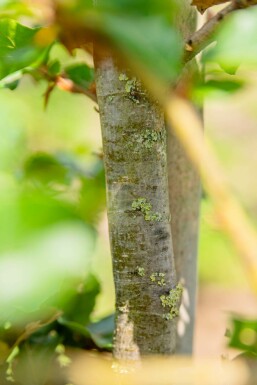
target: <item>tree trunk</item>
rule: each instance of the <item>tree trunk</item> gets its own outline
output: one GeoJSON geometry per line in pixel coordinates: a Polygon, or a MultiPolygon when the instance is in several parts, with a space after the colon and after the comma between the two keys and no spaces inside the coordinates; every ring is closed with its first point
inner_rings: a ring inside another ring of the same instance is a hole
{"type": "MultiPolygon", "coordinates": [[[[194,327],[197,280],[197,254],[198,232],[198,226],[200,195],[200,180],[198,175],[187,155],[177,139],[170,129],[168,137],[168,161],[169,183],[170,211],[172,213],[171,224],[175,262],[178,280],[183,284],[184,289],[178,324],[176,354],[192,354],[194,327]]],[[[196,18],[195,9],[190,6],[191,0],[184,0],[180,14],[177,18],[178,28],[181,32],[185,41],[196,29],[196,18]]],[[[179,87],[183,88],[187,87],[187,82],[198,72],[197,63],[194,61],[187,64],[181,79],[179,87]]]]}
{"type": "Polygon", "coordinates": [[[151,101],[138,80],[127,71],[119,70],[112,54],[95,54],[96,84],[101,123],[107,188],[107,206],[116,296],[116,327],[114,345],[114,356],[119,359],[131,360],[138,359],[139,355],[158,354],[172,354],[175,350],[176,324],[182,289],[177,285],[174,265],[170,224],[166,148],[166,132],[163,114],[157,103],[151,101]]]}

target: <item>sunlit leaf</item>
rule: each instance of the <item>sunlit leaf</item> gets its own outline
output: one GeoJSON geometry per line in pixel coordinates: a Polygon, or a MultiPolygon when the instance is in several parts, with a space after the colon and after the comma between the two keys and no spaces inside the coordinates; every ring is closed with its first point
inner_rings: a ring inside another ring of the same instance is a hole
{"type": "Polygon", "coordinates": [[[41,31],[40,28],[29,28],[19,23],[12,19],[0,19],[0,79],[19,70],[28,66],[38,65],[45,60],[45,55],[49,52],[50,41],[47,45],[37,42],[37,34],[41,31]]]}
{"type": "Polygon", "coordinates": [[[255,6],[254,8],[233,13],[223,24],[217,34],[217,42],[216,46],[210,49],[204,56],[204,61],[216,61],[229,73],[234,73],[236,68],[241,64],[257,65],[257,10],[255,6]]]}
{"type": "MultiPolygon", "coordinates": [[[[93,251],[94,243],[94,233],[84,225],[70,222],[65,222],[58,225],[50,227],[33,238],[17,251],[2,253],[0,260],[0,305],[1,309],[0,322],[2,324],[7,321],[18,322],[29,314],[40,310],[45,311],[44,307],[59,303],[65,303],[71,296],[71,286],[80,279],[82,274],[88,272],[89,266],[89,261],[93,251]]],[[[92,308],[93,299],[90,299],[90,305],[86,313],[92,308]]]]}
{"type": "Polygon", "coordinates": [[[0,194],[0,252],[15,250],[27,239],[48,227],[49,226],[68,220],[75,220],[79,218],[72,206],[58,200],[52,196],[43,192],[26,190],[21,193],[17,188],[17,191],[9,190],[4,194],[0,194]]]}

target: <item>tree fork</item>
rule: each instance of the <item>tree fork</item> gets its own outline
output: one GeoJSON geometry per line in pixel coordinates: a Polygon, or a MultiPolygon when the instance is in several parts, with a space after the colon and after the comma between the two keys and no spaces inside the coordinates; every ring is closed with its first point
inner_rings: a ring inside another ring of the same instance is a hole
{"type": "Polygon", "coordinates": [[[114,344],[114,357],[124,360],[137,360],[140,355],[159,354],[171,354],[175,351],[176,328],[178,311],[182,288],[177,284],[173,256],[169,208],[165,122],[163,113],[156,102],[151,101],[138,80],[128,71],[120,70],[113,55],[109,53],[105,54],[98,52],[94,56],[97,95],[101,122],[107,189],[107,207],[110,239],[113,263],[113,271],[116,295],[116,326],[114,344]]]}

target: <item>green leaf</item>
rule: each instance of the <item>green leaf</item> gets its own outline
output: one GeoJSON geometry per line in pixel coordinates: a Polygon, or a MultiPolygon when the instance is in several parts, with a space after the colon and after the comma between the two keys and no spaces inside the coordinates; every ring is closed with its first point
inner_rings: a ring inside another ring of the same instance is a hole
{"type": "Polygon", "coordinates": [[[193,99],[202,105],[206,97],[211,98],[209,97],[218,98],[230,95],[240,90],[246,84],[242,80],[234,78],[228,79],[212,79],[202,83],[196,84],[193,90],[193,99]]]}
{"type": "Polygon", "coordinates": [[[156,15],[160,14],[165,15],[169,18],[174,8],[174,2],[167,0],[108,0],[98,0],[97,6],[101,11],[135,16],[141,16],[156,15]]]}
{"type": "Polygon", "coordinates": [[[103,164],[101,160],[95,165],[95,169],[91,176],[91,177],[84,178],[81,180],[82,184],[81,191],[80,190],[79,209],[82,214],[83,212],[83,217],[87,222],[91,223],[95,223],[98,219],[98,215],[103,211],[106,206],[106,197],[105,178],[105,174],[103,164]]]}
{"type": "Polygon", "coordinates": [[[35,235],[35,236],[43,230],[55,224],[61,223],[64,221],[80,221],[79,217],[74,208],[70,205],[50,195],[38,190],[31,190],[27,189],[21,192],[17,189],[14,193],[13,189],[8,190],[4,193],[0,194],[0,252],[4,253],[8,251],[17,250],[22,244],[35,235]]]}
{"type": "Polygon", "coordinates": [[[78,323],[84,326],[88,324],[90,319],[90,316],[95,306],[96,298],[100,291],[100,285],[98,281],[95,276],[91,274],[75,289],[70,294],[69,302],[64,310],[64,317],[66,320],[78,323]]]}
{"type": "Polygon", "coordinates": [[[65,184],[69,183],[69,169],[58,160],[58,158],[52,155],[43,152],[41,153],[36,153],[31,155],[26,161],[24,165],[24,173],[26,178],[46,184],[54,182],[65,184]]]}
{"type": "MultiPolygon", "coordinates": [[[[94,234],[89,227],[75,222],[64,222],[54,226],[50,227],[31,238],[21,247],[17,251],[1,253],[0,264],[0,304],[1,310],[0,321],[3,325],[7,320],[17,324],[27,318],[33,317],[33,313],[37,314],[37,317],[49,310],[49,306],[56,305],[65,307],[65,303],[72,297],[74,284],[80,280],[83,271],[87,271],[89,267],[89,261],[93,251],[94,245],[94,234]]],[[[74,312],[74,318],[81,319],[81,316],[88,320],[88,315],[91,311],[94,304],[93,289],[90,287],[84,290],[88,295],[88,297],[83,293],[82,297],[87,301],[83,303],[87,310],[82,307],[82,302],[72,300],[72,309],[74,312]],[[77,313],[81,310],[81,314],[77,313]]]]}
{"type": "Polygon", "coordinates": [[[48,65],[48,73],[53,76],[54,76],[58,75],[61,71],[61,64],[59,60],[55,60],[51,62],[48,65]]]}
{"type": "Polygon", "coordinates": [[[76,84],[83,88],[88,89],[88,88],[94,80],[94,70],[83,63],[77,63],[79,64],[74,64],[69,66],[65,68],[65,72],[68,77],[76,84]]]}
{"type": "Polygon", "coordinates": [[[0,16],[1,18],[8,17],[17,18],[22,15],[23,16],[31,16],[31,10],[28,4],[25,3],[17,0],[3,0],[1,1],[0,2],[0,9],[1,11],[0,16]]]}
{"type": "Polygon", "coordinates": [[[93,339],[97,346],[101,348],[111,348],[112,344],[114,329],[115,324],[114,323],[115,318],[114,314],[113,314],[104,318],[97,322],[89,324],[87,328],[90,332],[93,339]]]}
{"type": "Polygon", "coordinates": [[[168,22],[165,18],[156,16],[129,18],[130,17],[123,18],[112,15],[106,15],[102,18],[101,27],[102,31],[112,40],[123,54],[127,56],[128,60],[133,61],[143,67],[155,77],[166,83],[172,81],[178,75],[181,63],[182,53],[182,44],[179,36],[176,30],[168,22]]]}
{"type": "MultiPolygon", "coordinates": [[[[125,16],[143,16],[156,15],[160,14],[165,15],[169,20],[171,17],[176,5],[174,1],[166,0],[97,0],[97,9],[102,13],[106,13],[117,14],[125,16]]],[[[80,11],[87,10],[91,9],[96,7],[93,0],[77,0],[75,3],[75,8],[80,11]]]]}
{"type": "Polygon", "coordinates": [[[253,65],[257,65],[257,11],[256,7],[251,7],[251,9],[243,10],[242,11],[233,13],[230,17],[226,19],[217,33],[217,45],[207,51],[203,57],[204,61],[217,61],[225,71],[233,74],[238,66],[242,63],[253,65]]]}
{"type": "Polygon", "coordinates": [[[89,330],[83,325],[82,325],[79,323],[72,321],[67,320],[65,317],[61,317],[57,320],[59,324],[64,326],[73,332],[89,339],[91,339],[91,334],[89,330]]]}
{"type": "Polygon", "coordinates": [[[233,318],[233,326],[231,338],[229,344],[230,347],[236,348],[244,351],[248,353],[257,354],[257,320],[251,320],[233,318]]]}
{"type": "MultiPolygon", "coordinates": [[[[98,322],[92,323],[85,326],[77,322],[67,320],[64,315],[58,319],[58,323],[63,326],[64,326],[77,335],[81,336],[86,338],[86,340],[91,340],[98,348],[103,349],[111,349],[112,345],[114,326],[114,315],[109,316],[102,319],[98,322]]],[[[83,342],[83,347],[86,347],[86,341],[83,342]]],[[[64,338],[67,337],[65,332],[63,332],[64,338]]]]}
{"type": "Polygon", "coordinates": [[[29,28],[20,24],[12,19],[0,19],[0,79],[2,79],[8,75],[28,66],[32,66],[36,63],[38,66],[45,58],[44,54],[48,49],[44,46],[36,44],[36,36],[40,29],[41,28],[29,28]]]}

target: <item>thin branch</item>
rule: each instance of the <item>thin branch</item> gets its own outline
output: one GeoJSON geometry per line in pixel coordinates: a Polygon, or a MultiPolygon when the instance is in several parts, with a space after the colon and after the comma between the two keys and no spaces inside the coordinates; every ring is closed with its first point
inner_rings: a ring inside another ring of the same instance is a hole
{"type": "Polygon", "coordinates": [[[96,94],[90,91],[90,89],[87,89],[80,86],[76,84],[70,79],[64,76],[58,76],[56,80],[56,85],[58,88],[63,90],[66,91],[74,93],[80,93],[85,95],[90,98],[93,102],[97,103],[97,99],[96,94]]]}
{"type": "MultiPolygon", "coordinates": [[[[89,88],[87,89],[83,87],[82,87],[75,83],[65,75],[65,73],[55,76],[50,75],[44,67],[42,67],[37,69],[40,74],[44,76],[46,80],[51,82],[53,83],[53,87],[57,86],[59,89],[70,92],[83,94],[88,97],[94,102],[97,103],[97,98],[96,94],[93,90],[89,88]]],[[[52,84],[50,87],[50,93],[52,90],[52,84]]]]}
{"type": "Polygon", "coordinates": [[[217,27],[222,20],[228,15],[232,12],[241,9],[247,8],[253,6],[257,4],[257,0],[234,0],[226,7],[219,12],[213,17],[209,20],[197,31],[187,40],[185,45],[184,60],[185,63],[192,59],[212,42],[215,40],[213,35],[217,27]]]}

